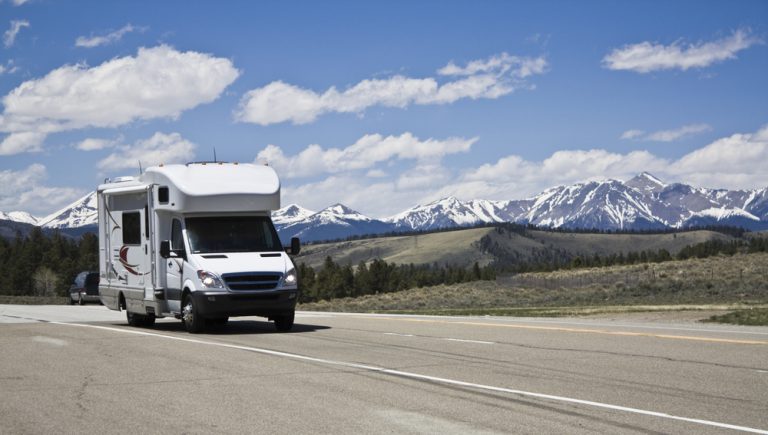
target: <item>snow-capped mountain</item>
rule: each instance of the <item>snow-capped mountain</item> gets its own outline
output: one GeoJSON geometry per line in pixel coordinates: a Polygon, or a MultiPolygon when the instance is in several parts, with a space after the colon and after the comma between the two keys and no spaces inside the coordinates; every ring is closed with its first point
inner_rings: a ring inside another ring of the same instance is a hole
{"type": "Polygon", "coordinates": [[[45,217],[40,219],[36,224],[46,228],[77,228],[92,225],[96,225],[98,221],[97,197],[96,192],[91,192],[64,208],[45,217]]]}
{"type": "Polygon", "coordinates": [[[476,200],[463,202],[453,197],[449,197],[424,205],[419,205],[393,216],[382,220],[392,224],[396,230],[431,230],[459,226],[468,226],[486,222],[502,222],[506,220],[499,215],[505,214],[496,202],[485,200],[476,200]]]}
{"type": "Polygon", "coordinates": [[[0,220],[5,220],[24,223],[36,225],[40,219],[28,213],[23,211],[16,211],[5,213],[0,211],[0,220]]]}
{"type": "Polygon", "coordinates": [[[392,225],[363,215],[341,204],[336,204],[311,215],[302,221],[298,221],[285,225],[276,225],[281,238],[284,242],[293,237],[298,237],[306,241],[326,240],[350,237],[355,235],[374,234],[384,233],[393,230],[392,225]]]}
{"type": "MultiPolygon", "coordinates": [[[[451,197],[416,206],[390,217],[380,220],[366,216],[339,203],[315,213],[294,203],[272,213],[273,220],[283,242],[296,235],[306,241],[328,240],[367,234],[378,234],[395,231],[425,231],[452,227],[501,222],[529,223],[539,226],[614,230],[628,229],[681,228],[692,226],[717,225],[738,226],[752,230],[768,229],[768,188],[755,190],[730,190],[701,188],[679,183],[668,184],[648,173],[642,173],[628,181],[608,180],[586,182],[554,187],[530,198],[519,200],[495,201],[477,199],[464,201],[451,197]]],[[[97,224],[96,192],[87,195],[62,210],[40,219],[23,212],[0,213],[0,220],[11,220],[51,228],[89,230],[97,224]]]]}
{"type": "Polygon", "coordinates": [[[273,223],[277,226],[284,226],[303,221],[316,212],[307,209],[295,204],[292,204],[275,211],[271,215],[273,223]]]}

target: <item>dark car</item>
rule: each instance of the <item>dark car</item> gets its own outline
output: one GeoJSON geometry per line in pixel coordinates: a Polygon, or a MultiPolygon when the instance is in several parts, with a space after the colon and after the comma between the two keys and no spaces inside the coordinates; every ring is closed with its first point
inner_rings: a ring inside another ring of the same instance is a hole
{"type": "Polygon", "coordinates": [[[81,305],[87,302],[100,302],[99,291],[99,273],[95,272],[83,271],[76,276],[68,292],[70,305],[77,303],[81,305]]]}

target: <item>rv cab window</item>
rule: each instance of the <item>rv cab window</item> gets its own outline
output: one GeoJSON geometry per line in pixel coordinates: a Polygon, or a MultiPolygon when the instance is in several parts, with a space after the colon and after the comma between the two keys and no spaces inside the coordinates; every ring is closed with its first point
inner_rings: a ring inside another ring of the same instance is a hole
{"type": "Polygon", "coordinates": [[[282,247],[271,220],[265,216],[216,216],[214,217],[197,217],[185,219],[188,239],[192,253],[263,252],[270,251],[281,251],[282,247]]]}

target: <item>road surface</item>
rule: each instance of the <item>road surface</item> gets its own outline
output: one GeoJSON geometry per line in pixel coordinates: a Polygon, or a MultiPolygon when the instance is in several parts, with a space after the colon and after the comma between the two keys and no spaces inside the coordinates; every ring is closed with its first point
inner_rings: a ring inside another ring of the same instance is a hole
{"type": "Polygon", "coordinates": [[[484,317],[442,317],[320,313],[298,313],[294,333],[275,333],[273,325],[259,318],[235,318],[227,326],[196,335],[185,333],[178,319],[162,319],[152,329],[127,327],[123,314],[98,306],[0,306],[0,434],[9,433],[457,433],[709,433],[768,432],[768,328],[696,324],[643,323],[584,319],[531,319],[484,317]]]}

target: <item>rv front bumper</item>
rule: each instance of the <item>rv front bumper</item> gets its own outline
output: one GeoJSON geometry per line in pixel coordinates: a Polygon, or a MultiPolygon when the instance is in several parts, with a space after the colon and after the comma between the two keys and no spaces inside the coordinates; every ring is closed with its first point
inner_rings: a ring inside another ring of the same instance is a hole
{"type": "Polygon", "coordinates": [[[222,292],[196,291],[191,293],[199,314],[211,318],[218,317],[256,316],[269,317],[289,313],[294,311],[300,292],[296,289],[285,290],[250,292],[222,292]]]}

